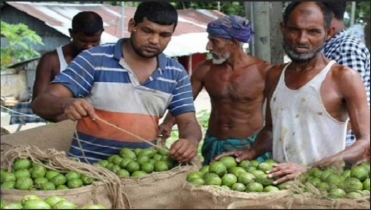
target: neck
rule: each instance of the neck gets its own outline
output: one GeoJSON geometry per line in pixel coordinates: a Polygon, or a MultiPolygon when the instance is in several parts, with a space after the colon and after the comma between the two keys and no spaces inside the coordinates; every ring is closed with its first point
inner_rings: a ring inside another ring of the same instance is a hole
{"type": "Polygon", "coordinates": [[[245,56],[247,56],[243,51],[243,49],[239,48],[239,49],[232,53],[228,59],[226,60],[226,64],[232,67],[232,71],[233,70],[239,66],[244,65],[245,61],[245,56]]]}
{"type": "Polygon", "coordinates": [[[129,57],[135,61],[137,61],[143,63],[152,63],[153,61],[157,61],[157,59],[156,57],[150,58],[146,58],[139,55],[138,54],[134,49],[130,40],[128,40],[124,42],[123,47],[123,51],[126,51],[126,53],[124,53],[126,57],[129,57]]]}
{"type": "Polygon", "coordinates": [[[318,53],[314,58],[308,61],[304,62],[292,62],[290,66],[291,66],[291,72],[295,72],[297,73],[301,72],[305,72],[317,69],[318,68],[323,65],[325,65],[328,63],[328,59],[325,57],[323,53],[318,53]]]}
{"type": "Polygon", "coordinates": [[[334,34],[336,34],[346,28],[345,27],[345,26],[343,21],[341,20],[339,20],[335,18],[333,18],[331,22],[331,27],[335,28],[334,29],[334,34]]]}

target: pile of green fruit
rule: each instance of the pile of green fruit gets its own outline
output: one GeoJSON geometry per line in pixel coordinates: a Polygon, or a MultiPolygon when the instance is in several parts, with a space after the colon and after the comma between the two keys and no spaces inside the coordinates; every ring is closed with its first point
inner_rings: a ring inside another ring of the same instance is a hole
{"type": "Polygon", "coordinates": [[[349,169],[341,170],[331,166],[320,169],[321,168],[312,168],[310,169],[299,177],[300,183],[304,184],[305,190],[310,191],[310,186],[314,187],[321,192],[325,193],[329,198],[359,198],[363,196],[370,196],[370,164],[365,162],[349,169]]]}
{"type": "Polygon", "coordinates": [[[5,169],[1,168],[0,177],[1,175],[1,189],[7,189],[30,190],[60,190],[77,188],[92,184],[94,180],[93,178],[83,175],[73,171],[62,173],[49,169],[37,163],[32,162],[29,158],[18,158],[12,165],[12,170],[13,171],[9,172],[5,169]]]}
{"type": "Polygon", "coordinates": [[[273,187],[273,179],[267,177],[266,171],[270,170],[276,162],[271,159],[269,159],[261,163],[256,160],[245,160],[237,164],[234,157],[228,156],[223,156],[220,160],[210,163],[210,165],[203,166],[200,170],[190,172],[187,176],[187,181],[195,185],[209,185],[220,186],[223,188],[241,192],[270,192],[274,191],[285,190],[288,182],[283,183],[273,187]]]}
{"type": "Polygon", "coordinates": [[[124,148],[120,150],[119,154],[109,156],[107,160],[99,160],[96,164],[109,170],[113,172],[122,178],[126,178],[131,177],[138,178],[153,172],[161,172],[170,170],[179,164],[178,162],[167,155],[167,151],[162,149],[154,148],[141,149],[141,148],[132,149],[124,148]]]}
{"type": "Polygon", "coordinates": [[[45,199],[44,200],[39,197],[35,195],[25,195],[20,201],[12,202],[9,203],[1,199],[1,204],[0,209],[79,209],[106,209],[104,205],[99,204],[95,205],[88,205],[81,207],[79,207],[72,202],[71,202],[64,198],[60,196],[50,196],[45,199]]]}

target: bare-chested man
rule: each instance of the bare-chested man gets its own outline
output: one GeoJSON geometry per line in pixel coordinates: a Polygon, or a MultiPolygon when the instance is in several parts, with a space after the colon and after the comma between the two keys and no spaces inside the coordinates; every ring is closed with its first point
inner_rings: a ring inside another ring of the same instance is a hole
{"type": "MultiPolygon", "coordinates": [[[[36,71],[36,76],[34,84],[33,91],[32,99],[34,100],[37,96],[41,94],[55,77],[59,73],[66,69],[68,64],[82,51],[98,45],[100,44],[101,36],[102,32],[104,31],[102,18],[96,13],[91,11],[84,11],[75,15],[72,20],[72,29],[69,29],[70,35],[73,41],[63,46],[59,47],[55,50],[46,53],[42,55],[38,64],[36,71]]],[[[52,121],[58,122],[66,119],[65,115],[61,115],[52,121]]]]}
{"type": "Polygon", "coordinates": [[[277,177],[277,184],[293,178],[306,170],[307,165],[328,165],[341,160],[352,164],[367,155],[367,150],[370,146],[370,113],[367,102],[365,89],[360,76],[356,71],[327,59],[321,51],[331,32],[330,24],[332,16],[331,11],[320,2],[304,2],[292,2],[285,10],[281,29],[283,36],[283,48],[292,61],[288,64],[276,65],[269,70],[267,76],[265,93],[267,97],[267,104],[265,126],[259,133],[256,141],[250,149],[243,151],[234,151],[220,155],[216,159],[224,155],[235,155],[237,160],[251,159],[266,152],[273,151],[273,159],[281,163],[268,172],[270,177],[277,177]],[[349,118],[357,140],[353,145],[345,148],[345,138],[349,118]]]}
{"type": "MultiPolygon", "coordinates": [[[[271,65],[265,61],[246,54],[242,48],[243,44],[250,41],[254,33],[252,29],[251,24],[248,20],[237,16],[224,16],[208,24],[207,30],[209,37],[207,48],[212,55],[212,60],[207,60],[198,64],[191,75],[191,82],[194,100],[204,87],[209,94],[211,101],[211,113],[206,134],[202,148],[202,154],[204,158],[203,164],[209,164],[212,159],[223,152],[250,146],[254,142],[257,132],[263,127],[262,107],[264,100],[263,94],[266,71],[271,65]]],[[[175,120],[168,115],[160,127],[160,134],[167,138],[175,120]]],[[[269,153],[257,159],[262,161],[269,157],[269,153]]]]}

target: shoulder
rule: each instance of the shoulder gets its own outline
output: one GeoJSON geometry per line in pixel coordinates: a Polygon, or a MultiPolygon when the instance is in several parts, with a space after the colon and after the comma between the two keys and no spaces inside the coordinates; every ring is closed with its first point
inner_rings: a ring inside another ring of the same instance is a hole
{"type": "MultiPolygon", "coordinates": [[[[45,53],[41,56],[38,62],[38,66],[37,71],[48,70],[48,71],[54,69],[55,67],[56,69],[59,64],[59,60],[58,55],[56,51],[57,50],[53,50],[45,53]]],[[[59,67],[58,68],[59,70],[59,67]]]]}

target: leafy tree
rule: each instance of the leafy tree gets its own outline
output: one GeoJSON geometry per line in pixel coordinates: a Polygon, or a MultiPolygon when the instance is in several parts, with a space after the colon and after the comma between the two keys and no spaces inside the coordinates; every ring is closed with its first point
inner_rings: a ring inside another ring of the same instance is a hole
{"type": "Polygon", "coordinates": [[[30,30],[25,24],[9,24],[5,22],[1,21],[1,35],[5,37],[8,41],[8,45],[1,48],[1,70],[4,69],[11,64],[36,57],[40,55],[36,50],[34,50],[30,43],[37,44],[41,44],[43,45],[41,37],[37,35],[34,31],[30,30]]]}

